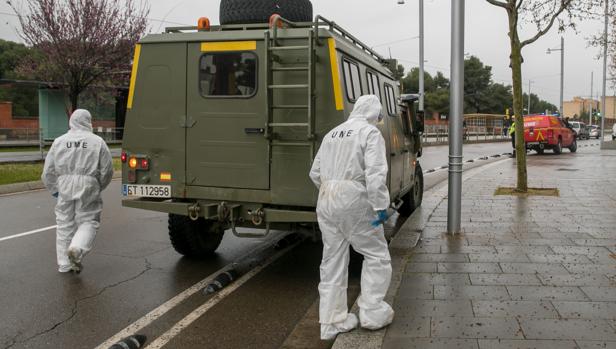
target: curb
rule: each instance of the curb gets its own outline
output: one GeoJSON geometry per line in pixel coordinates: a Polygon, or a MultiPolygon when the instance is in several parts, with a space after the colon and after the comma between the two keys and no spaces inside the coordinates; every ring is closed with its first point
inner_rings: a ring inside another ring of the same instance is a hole
{"type": "MultiPolygon", "coordinates": [[[[34,182],[13,183],[15,184],[0,185],[0,196],[26,192],[40,190],[45,189],[45,187],[41,181],[32,181],[34,182]]],[[[113,179],[121,178],[121,171],[114,171],[113,179]]]]}
{"type": "MultiPolygon", "coordinates": [[[[448,198],[448,181],[443,181],[424,193],[424,200],[421,207],[410,216],[390,243],[390,251],[392,259],[392,282],[384,300],[393,306],[407,265],[421,237],[423,229],[440,204],[448,198]]],[[[332,349],[381,349],[388,327],[377,331],[372,331],[359,328],[353,331],[338,335],[332,349]]],[[[505,159],[492,159],[495,161],[481,166],[470,168],[465,173],[464,182],[477,174],[506,161],[505,159]]],[[[356,299],[351,311],[357,314],[359,310],[356,299]]]]}
{"type": "MultiPolygon", "coordinates": [[[[421,207],[416,210],[407,220],[399,230],[390,243],[390,252],[392,260],[392,281],[385,299],[389,304],[393,304],[393,301],[396,296],[402,280],[402,276],[414,248],[418,243],[424,227],[442,200],[440,193],[444,188],[445,194],[447,187],[440,184],[424,193],[424,200],[421,207]],[[433,194],[440,199],[433,199],[429,198],[433,194]]],[[[338,335],[332,349],[355,349],[359,348],[370,349],[380,349],[386,333],[386,328],[376,331],[372,331],[359,328],[351,332],[338,335]]],[[[356,300],[350,311],[354,313],[358,313],[359,309],[356,300]]]]}

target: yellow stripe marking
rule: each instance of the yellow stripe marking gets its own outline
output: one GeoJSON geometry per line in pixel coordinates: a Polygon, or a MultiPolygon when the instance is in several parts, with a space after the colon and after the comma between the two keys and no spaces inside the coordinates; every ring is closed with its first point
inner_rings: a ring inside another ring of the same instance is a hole
{"type": "Polygon", "coordinates": [[[213,52],[236,51],[252,51],[256,50],[256,41],[234,41],[230,42],[205,42],[201,44],[201,52],[213,52]]]}
{"type": "Polygon", "coordinates": [[[127,109],[132,109],[136,81],[141,50],[141,45],[137,44],[135,48],[135,50],[132,70],[130,84],[128,99],[127,105],[127,109]]]}
{"type": "Polygon", "coordinates": [[[540,129],[538,132],[537,139],[537,141],[545,141],[545,139],[540,129]]]}
{"type": "Polygon", "coordinates": [[[343,102],[341,84],[340,79],[340,75],[338,63],[338,55],[337,55],[335,39],[330,37],[328,40],[329,45],[330,61],[332,72],[332,77],[334,93],[336,109],[337,111],[344,110],[344,106],[343,102]]]}

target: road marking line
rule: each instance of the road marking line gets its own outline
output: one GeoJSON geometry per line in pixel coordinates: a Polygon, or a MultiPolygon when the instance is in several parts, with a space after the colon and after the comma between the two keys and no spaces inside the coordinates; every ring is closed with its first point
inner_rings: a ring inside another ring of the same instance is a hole
{"type": "Polygon", "coordinates": [[[249,272],[245,274],[236,281],[216,294],[205,303],[178,322],[170,329],[159,337],[149,345],[144,348],[147,349],[157,349],[161,348],[167,344],[180,333],[226,297],[232,293],[264,269],[270,265],[299,244],[298,242],[279,252],[271,257],[262,264],[256,267],[249,272]]]}
{"type": "MultiPolygon", "coordinates": [[[[213,281],[220,274],[234,268],[237,263],[233,262],[217,270],[208,276],[156,308],[126,327],[122,330],[94,349],[107,349],[116,343],[127,337],[131,336],[154,322],[184,301],[203,289],[213,281]]],[[[258,255],[273,245],[267,243],[241,258],[248,258],[251,256],[258,255]]]]}
{"type": "Polygon", "coordinates": [[[13,235],[11,236],[0,238],[0,242],[1,242],[21,237],[36,234],[55,229],[57,228],[57,225],[53,225],[55,226],[51,226],[31,231],[13,235]]]}

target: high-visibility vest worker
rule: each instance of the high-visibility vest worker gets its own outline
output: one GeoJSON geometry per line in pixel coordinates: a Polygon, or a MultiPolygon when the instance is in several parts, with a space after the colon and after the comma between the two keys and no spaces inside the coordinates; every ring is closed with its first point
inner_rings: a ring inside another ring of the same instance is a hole
{"type": "Polygon", "coordinates": [[[516,124],[514,120],[509,128],[509,134],[510,136],[514,134],[515,132],[515,128],[516,124]]]}

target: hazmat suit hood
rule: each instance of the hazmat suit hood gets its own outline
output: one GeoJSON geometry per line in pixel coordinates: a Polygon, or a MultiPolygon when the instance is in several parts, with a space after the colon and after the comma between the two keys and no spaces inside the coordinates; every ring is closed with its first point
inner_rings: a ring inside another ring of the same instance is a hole
{"type": "Polygon", "coordinates": [[[349,115],[349,120],[354,119],[364,119],[368,121],[371,125],[376,125],[380,121],[382,110],[382,106],[380,101],[378,97],[374,95],[366,95],[360,97],[356,102],[353,110],[350,116],[349,115]]]}
{"type": "Polygon", "coordinates": [[[92,122],[92,117],[89,111],[82,109],[78,109],[73,112],[70,118],[69,124],[71,131],[86,131],[91,132],[93,131],[92,122]]]}

